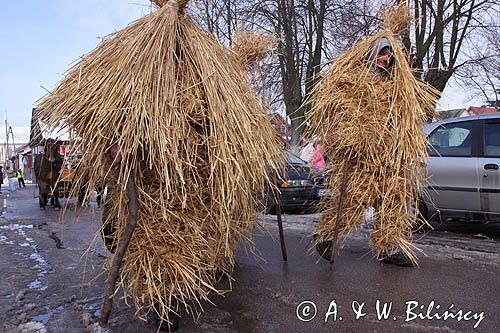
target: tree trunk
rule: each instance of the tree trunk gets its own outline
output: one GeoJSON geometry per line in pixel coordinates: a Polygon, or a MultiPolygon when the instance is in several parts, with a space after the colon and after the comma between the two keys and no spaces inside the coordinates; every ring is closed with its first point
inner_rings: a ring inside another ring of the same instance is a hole
{"type": "Polygon", "coordinates": [[[291,118],[292,133],[291,140],[291,145],[297,145],[299,141],[302,136],[304,130],[303,126],[302,126],[305,119],[304,108],[300,106],[302,105],[294,100],[293,104],[289,107],[296,110],[294,114],[288,116],[291,118]]]}
{"type": "Polygon", "coordinates": [[[299,69],[299,64],[296,63],[296,54],[300,51],[296,49],[294,41],[296,31],[294,31],[293,26],[294,19],[292,17],[295,13],[294,1],[279,0],[278,5],[278,16],[280,20],[278,27],[283,37],[280,41],[278,46],[280,67],[281,73],[284,102],[286,110],[286,114],[290,117],[292,128],[292,137],[291,144],[296,146],[301,136],[303,131],[300,126],[304,120],[304,112],[301,107],[303,98],[302,95],[301,79],[299,69]]]}
{"type": "MultiPolygon", "coordinates": [[[[315,18],[317,25],[316,35],[314,47],[313,48],[312,42],[310,47],[305,82],[305,95],[307,99],[312,92],[318,80],[318,75],[320,71],[321,60],[322,58],[324,34],[324,23],[326,11],[326,0],[320,0],[319,9],[315,18]]],[[[310,16],[310,20],[313,20],[313,17],[316,11],[313,0],[309,0],[308,9],[310,16]]],[[[312,106],[308,103],[305,106],[304,114],[308,112],[312,106]]],[[[313,39],[312,31],[310,38],[313,39]]]]}

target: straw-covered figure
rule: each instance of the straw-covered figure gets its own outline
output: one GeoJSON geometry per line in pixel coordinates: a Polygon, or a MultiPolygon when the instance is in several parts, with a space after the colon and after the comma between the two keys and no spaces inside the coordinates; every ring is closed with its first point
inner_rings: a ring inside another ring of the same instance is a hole
{"type": "MultiPolygon", "coordinates": [[[[104,205],[105,230],[109,248],[123,254],[123,261],[110,259],[107,266],[108,270],[119,272],[119,286],[125,297],[132,300],[138,308],[156,312],[163,322],[170,319],[180,310],[175,304],[183,305],[186,310],[196,313],[211,292],[224,293],[213,286],[220,272],[231,275],[237,249],[242,242],[249,239],[255,227],[257,194],[265,190],[268,167],[278,161],[281,155],[276,134],[267,118],[261,102],[252,89],[245,66],[260,53],[242,54],[225,48],[183,13],[187,0],[154,0],[157,10],[105,38],[97,48],[85,56],[70,69],[58,87],[39,103],[41,119],[52,126],[64,125],[76,135],[71,149],[84,152],[79,164],[80,183],[86,181],[87,195],[105,180],[108,190],[104,205]]],[[[114,297],[113,283],[108,283],[108,288],[114,297]]],[[[101,326],[108,321],[102,315],[101,326]]],[[[239,48],[250,53],[251,47],[239,48]]]]}
{"type": "Polygon", "coordinates": [[[311,125],[312,134],[319,137],[326,155],[331,163],[330,196],[324,199],[322,216],[315,235],[315,247],[325,258],[330,260],[338,235],[344,235],[355,230],[363,220],[363,214],[368,207],[375,207],[375,223],[371,241],[371,245],[381,260],[404,266],[412,266],[416,263],[415,248],[411,241],[412,230],[419,221],[415,208],[420,195],[420,183],[423,179],[427,154],[423,127],[426,115],[435,105],[437,95],[434,89],[416,79],[408,63],[408,56],[404,51],[398,36],[409,24],[408,7],[404,4],[382,12],[384,29],[375,35],[360,41],[337,59],[326,72],[315,89],[311,101],[313,108],[308,114],[308,120],[311,125]]]}

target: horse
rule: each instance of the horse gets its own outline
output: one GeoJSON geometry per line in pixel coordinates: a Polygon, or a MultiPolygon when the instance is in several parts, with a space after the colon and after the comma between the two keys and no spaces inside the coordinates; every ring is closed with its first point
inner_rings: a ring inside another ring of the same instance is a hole
{"type": "Polygon", "coordinates": [[[52,204],[55,210],[60,210],[59,199],[59,194],[57,181],[62,167],[62,156],[58,153],[59,146],[57,141],[53,139],[46,139],[44,147],[44,153],[35,155],[34,164],[34,170],[39,191],[39,204],[41,210],[45,210],[47,203],[49,189],[52,194],[52,204]]]}

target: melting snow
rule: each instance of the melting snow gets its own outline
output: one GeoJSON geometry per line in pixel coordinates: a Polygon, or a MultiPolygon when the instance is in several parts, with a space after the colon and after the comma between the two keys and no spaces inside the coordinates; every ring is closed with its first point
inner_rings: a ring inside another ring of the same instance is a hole
{"type": "MultiPolygon", "coordinates": [[[[0,230],[7,230],[12,231],[18,234],[24,241],[18,244],[21,247],[26,248],[30,248],[33,252],[30,254],[26,254],[17,252],[14,254],[27,258],[34,260],[36,263],[33,268],[37,269],[37,278],[26,286],[30,289],[35,289],[43,291],[47,289],[48,285],[42,282],[41,279],[51,270],[51,266],[47,262],[38,252],[35,242],[32,237],[27,237],[25,229],[33,229],[33,225],[8,224],[0,226],[0,230]]],[[[13,240],[9,240],[6,236],[0,233],[0,243],[9,244],[14,244],[13,240]]]]}

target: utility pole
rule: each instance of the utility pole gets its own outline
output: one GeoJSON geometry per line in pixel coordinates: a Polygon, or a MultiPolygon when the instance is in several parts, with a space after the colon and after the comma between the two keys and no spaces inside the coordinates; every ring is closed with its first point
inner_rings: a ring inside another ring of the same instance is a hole
{"type": "MultiPolygon", "coordinates": [[[[13,154],[14,156],[15,154],[16,148],[14,139],[14,135],[12,129],[12,128],[9,124],[9,128],[8,134],[9,136],[9,132],[12,138],[13,154]]],[[[19,169],[18,160],[16,157],[16,161],[14,163],[14,169],[19,169]]]]}
{"type": "Polygon", "coordinates": [[[7,118],[7,114],[5,111],[5,122],[6,140],[6,144],[5,149],[6,153],[5,160],[5,168],[7,168],[7,166],[10,166],[9,161],[9,135],[7,118]]]}

